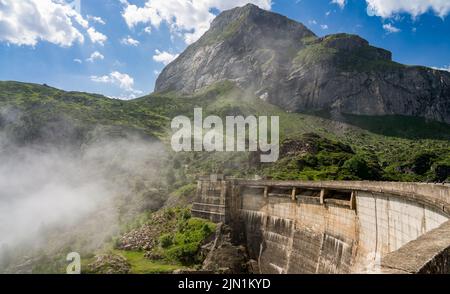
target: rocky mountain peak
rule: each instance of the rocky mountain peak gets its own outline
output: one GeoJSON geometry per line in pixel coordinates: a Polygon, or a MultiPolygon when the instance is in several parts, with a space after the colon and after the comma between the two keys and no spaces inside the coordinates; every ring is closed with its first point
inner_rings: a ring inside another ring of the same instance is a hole
{"type": "Polygon", "coordinates": [[[392,53],[387,50],[371,46],[368,41],[356,35],[344,34],[337,34],[319,37],[302,24],[279,14],[264,10],[254,5],[248,5],[222,12],[213,22],[210,29],[196,42],[190,46],[173,62],[166,67],[160,75],[156,83],[156,92],[175,91],[182,93],[191,93],[224,80],[228,80],[245,89],[251,91],[259,97],[288,111],[296,112],[327,111],[360,115],[398,115],[417,116],[450,123],[450,73],[423,67],[406,66],[392,61],[392,53]]]}
{"type": "Polygon", "coordinates": [[[248,4],[242,7],[239,7],[223,12],[217,16],[211,25],[210,31],[220,31],[233,29],[237,31],[248,29],[250,30],[255,29],[263,29],[279,31],[285,30],[299,34],[300,33],[307,35],[314,35],[309,29],[302,24],[295,21],[291,20],[285,16],[279,14],[264,10],[253,4],[248,4]]]}
{"type": "Polygon", "coordinates": [[[286,70],[285,66],[305,44],[301,41],[307,38],[317,38],[311,31],[302,24],[289,19],[281,15],[261,9],[254,5],[248,5],[222,12],[213,22],[210,29],[195,43],[188,47],[180,57],[163,70],[156,83],[156,91],[164,91],[173,90],[185,93],[191,93],[218,81],[231,80],[244,87],[260,88],[264,83],[268,87],[286,73],[280,73],[286,70]]]}

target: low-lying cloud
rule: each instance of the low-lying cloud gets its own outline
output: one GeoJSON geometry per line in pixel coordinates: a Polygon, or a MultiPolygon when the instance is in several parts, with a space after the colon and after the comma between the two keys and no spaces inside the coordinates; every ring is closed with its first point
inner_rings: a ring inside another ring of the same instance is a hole
{"type": "Polygon", "coordinates": [[[0,217],[0,272],[4,271],[5,251],[21,256],[17,248],[32,248],[50,252],[54,248],[69,247],[79,251],[95,249],[102,245],[105,239],[117,232],[120,224],[128,217],[135,216],[141,210],[161,207],[161,199],[151,197],[148,192],[163,185],[161,178],[165,155],[164,147],[159,143],[133,135],[127,135],[116,138],[103,135],[103,131],[95,132],[90,141],[82,146],[57,146],[44,144],[18,145],[10,138],[10,134],[2,131],[0,135],[0,217]],[[51,242],[47,239],[55,230],[59,232],[51,242]],[[76,242],[78,237],[83,239],[83,247],[76,242]]]}

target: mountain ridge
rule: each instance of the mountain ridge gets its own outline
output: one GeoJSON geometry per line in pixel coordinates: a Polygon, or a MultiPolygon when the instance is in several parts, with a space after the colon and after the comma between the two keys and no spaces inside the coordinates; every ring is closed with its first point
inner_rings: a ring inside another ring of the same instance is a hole
{"type": "Polygon", "coordinates": [[[392,53],[387,50],[371,46],[368,41],[356,35],[338,34],[318,37],[305,26],[282,15],[263,10],[254,5],[248,5],[223,12],[214,20],[209,31],[164,69],[156,81],[155,92],[174,91],[186,94],[191,94],[214,83],[226,80],[232,81],[242,88],[248,89],[261,98],[288,111],[299,112],[320,111],[325,110],[339,113],[376,116],[383,115],[400,115],[422,117],[426,119],[450,123],[450,73],[420,66],[407,66],[392,61],[392,53]]]}

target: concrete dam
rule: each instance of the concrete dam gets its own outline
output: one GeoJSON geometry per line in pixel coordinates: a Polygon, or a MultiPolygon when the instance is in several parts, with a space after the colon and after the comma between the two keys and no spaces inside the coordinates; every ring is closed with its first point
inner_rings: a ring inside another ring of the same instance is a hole
{"type": "Polygon", "coordinates": [[[261,274],[315,274],[380,273],[450,273],[450,186],[419,183],[357,182],[339,182],[327,181],[319,182],[247,180],[210,176],[198,180],[197,199],[192,208],[192,215],[229,225],[234,231],[244,235],[241,239],[247,249],[249,257],[257,262],[261,274]]]}

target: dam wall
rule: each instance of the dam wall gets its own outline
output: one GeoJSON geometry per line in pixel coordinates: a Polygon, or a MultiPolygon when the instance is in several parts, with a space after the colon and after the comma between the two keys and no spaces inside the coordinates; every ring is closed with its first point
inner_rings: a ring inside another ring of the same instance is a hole
{"type": "Polygon", "coordinates": [[[434,240],[448,227],[449,211],[450,187],[441,185],[398,183],[345,182],[252,181],[220,178],[212,181],[205,179],[199,181],[198,202],[193,205],[193,215],[231,224],[236,231],[241,232],[250,257],[257,261],[260,273],[370,273],[393,272],[401,273],[440,272],[448,272],[450,236],[424,251],[423,240],[434,240]],[[411,254],[411,250],[401,254],[406,246],[414,246],[415,265],[402,265],[407,254],[411,254]],[[202,206],[203,201],[220,203],[220,208],[213,206],[202,206]],[[214,187],[221,187],[223,193],[213,192],[214,187]]]}

